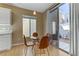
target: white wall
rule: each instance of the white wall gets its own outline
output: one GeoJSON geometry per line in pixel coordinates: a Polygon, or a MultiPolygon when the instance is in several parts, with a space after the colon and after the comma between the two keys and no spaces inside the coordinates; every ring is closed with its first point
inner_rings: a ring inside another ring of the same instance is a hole
{"type": "Polygon", "coordinates": [[[10,9],[2,8],[0,6],[0,24],[10,24],[11,22],[11,10],[10,9]]]}
{"type": "Polygon", "coordinates": [[[2,8],[0,6],[0,51],[10,49],[11,47],[12,42],[10,41],[12,41],[12,37],[11,32],[12,34],[12,30],[11,27],[12,29],[11,24],[11,10],[10,9],[2,8]]]}

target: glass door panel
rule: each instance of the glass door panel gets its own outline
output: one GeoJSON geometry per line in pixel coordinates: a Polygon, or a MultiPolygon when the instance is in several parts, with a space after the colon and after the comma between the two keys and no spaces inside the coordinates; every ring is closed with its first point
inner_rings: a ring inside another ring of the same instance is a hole
{"type": "Polygon", "coordinates": [[[59,48],[67,52],[70,52],[70,17],[69,14],[70,16],[69,12],[70,14],[69,10],[70,12],[69,6],[71,5],[67,4],[64,4],[60,6],[59,9],[59,48]]]}

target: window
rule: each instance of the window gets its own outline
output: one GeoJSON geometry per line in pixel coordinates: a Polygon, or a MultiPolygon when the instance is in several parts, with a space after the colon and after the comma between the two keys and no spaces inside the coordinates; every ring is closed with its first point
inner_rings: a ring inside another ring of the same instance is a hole
{"type": "Polygon", "coordinates": [[[70,5],[68,4],[64,4],[60,6],[59,9],[59,48],[64,50],[69,53],[70,51],[70,38],[71,40],[70,35],[70,16],[69,18],[70,12],[70,7],[69,9],[70,5]]]}
{"type": "Polygon", "coordinates": [[[32,37],[32,33],[35,32],[36,32],[36,20],[35,19],[31,19],[31,35],[32,37]]]}
{"type": "Polygon", "coordinates": [[[24,17],[23,20],[23,34],[27,37],[33,36],[31,35],[33,34],[31,33],[36,32],[36,19],[34,18],[30,18],[24,17]]]}

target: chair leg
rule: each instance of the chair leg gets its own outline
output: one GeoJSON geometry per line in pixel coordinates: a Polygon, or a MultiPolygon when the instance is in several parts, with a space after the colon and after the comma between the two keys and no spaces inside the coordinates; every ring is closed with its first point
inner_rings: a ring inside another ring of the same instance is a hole
{"type": "Polygon", "coordinates": [[[35,56],[36,56],[35,46],[33,46],[34,57],[35,56]]]}
{"type": "Polygon", "coordinates": [[[40,57],[41,55],[41,48],[40,50],[40,57]]]}
{"type": "Polygon", "coordinates": [[[25,57],[27,53],[27,52],[26,48],[25,46],[24,51],[25,57]]]}
{"type": "Polygon", "coordinates": [[[32,54],[36,56],[34,46],[32,46],[32,54]]]}
{"type": "Polygon", "coordinates": [[[49,52],[47,47],[47,52],[49,57],[49,52]]]}

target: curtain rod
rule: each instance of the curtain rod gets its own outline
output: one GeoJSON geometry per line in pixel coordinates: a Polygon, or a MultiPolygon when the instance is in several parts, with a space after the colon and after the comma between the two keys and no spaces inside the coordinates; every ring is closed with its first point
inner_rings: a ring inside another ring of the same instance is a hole
{"type": "Polygon", "coordinates": [[[33,16],[23,15],[24,18],[28,18],[35,19],[38,17],[33,16]]]}

